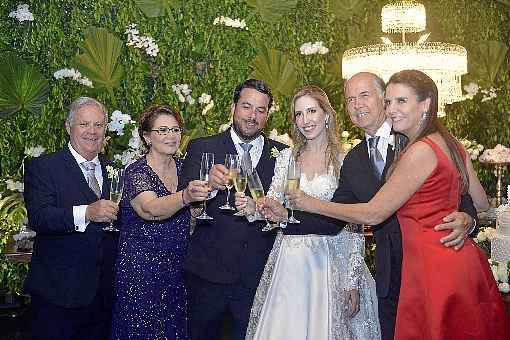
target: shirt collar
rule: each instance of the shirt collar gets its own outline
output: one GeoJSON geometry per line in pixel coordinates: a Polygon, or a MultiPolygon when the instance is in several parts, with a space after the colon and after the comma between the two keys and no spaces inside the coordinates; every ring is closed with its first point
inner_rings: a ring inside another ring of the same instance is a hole
{"type": "MultiPolygon", "coordinates": [[[[68,143],[68,147],[72,155],[73,156],[77,163],[81,165],[83,162],[87,162],[88,160],[86,159],[77,152],[72,146],[70,142],[68,143]]],[[[90,161],[96,164],[96,166],[100,166],[100,164],[98,156],[96,155],[97,156],[90,161]]]]}
{"type": "MultiPolygon", "coordinates": [[[[233,127],[231,127],[230,132],[232,140],[236,146],[237,145],[238,145],[245,142],[238,136],[233,127]]],[[[251,144],[255,147],[259,147],[263,146],[264,140],[264,138],[262,134],[253,140],[248,143],[251,144]]]]}
{"type": "MultiPolygon", "coordinates": [[[[390,145],[394,146],[394,136],[392,133],[392,127],[390,123],[386,120],[379,128],[376,132],[375,135],[376,136],[382,137],[383,139],[387,140],[390,145]]],[[[368,143],[368,139],[372,137],[371,135],[365,134],[365,138],[368,143]]]]}

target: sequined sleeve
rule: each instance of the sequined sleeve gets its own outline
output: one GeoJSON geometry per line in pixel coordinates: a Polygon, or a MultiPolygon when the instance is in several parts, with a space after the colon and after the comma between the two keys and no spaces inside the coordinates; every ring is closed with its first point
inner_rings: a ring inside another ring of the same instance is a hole
{"type": "Polygon", "coordinates": [[[364,253],[365,241],[363,231],[363,226],[359,224],[348,224],[343,231],[347,239],[347,244],[349,244],[348,269],[347,285],[347,289],[355,289],[359,288],[360,284],[360,279],[363,273],[364,261],[364,253]]]}
{"type": "Polygon", "coordinates": [[[126,174],[124,192],[125,190],[125,198],[130,201],[142,192],[147,191],[155,191],[155,186],[150,176],[147,171],[142,167],[138,168],[134,169],[126,174]]]}
{"type": "Polygon", "coordinates": [[[275,163],[274,172],[269,190],[266,196],[274,198],[282,203],[285,190],[285,186],[287,174],[288,163],[292,152],[292,148],[287,148],[280,151],[275,163]]]}

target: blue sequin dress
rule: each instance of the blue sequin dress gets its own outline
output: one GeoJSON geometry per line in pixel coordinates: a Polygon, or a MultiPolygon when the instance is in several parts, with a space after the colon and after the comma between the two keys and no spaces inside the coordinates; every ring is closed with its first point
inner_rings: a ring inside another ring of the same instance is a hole
{"type": "MultiPolygon", "coordinates": [[[[125,172],[125,183],[122,200],[120,204],[120,227],[119,252],[116,265],[115,296],[111,339],[127,340],[132,339],[169,339],[176,340],[187,339],[186,296],[183,273],[183,261],[187,246],[189,231],[189,209],[182,209],[168,219],[161,221],[147,221],[138,216],[130,204],[131,200],[143,191],[153,191],[160,197],[170,194],[160,179],[147,163],[145,156],[128,167],[125,172]]],[[[176,159],[177,174],[180,175],[182,163],[176,159]]]]}

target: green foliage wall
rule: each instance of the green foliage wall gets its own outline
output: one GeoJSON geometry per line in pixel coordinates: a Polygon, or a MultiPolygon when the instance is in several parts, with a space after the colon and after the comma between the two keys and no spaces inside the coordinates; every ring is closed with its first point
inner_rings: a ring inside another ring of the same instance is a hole
{"type": "MultiPolygon", "coordinates": [[[[337,110],[342,128],[359,137],[360,131],[353,128],[344,111],[341,65],[342,52],[349,48],[377,42],[382,33],[380,26],[380,10],[389,0],[176,0],[152,1],[167,6],[163,16],[148,18],[137,6],[135,0],[25,0],[34,16],[34,21],[21,23],[7,15],[20,4],[19,0],[4,0],[0,4],[0,53],[11,52],[37,68],[49,84],[48,100],[38,115],[22,110],[0,121],[0,193],[4,188],[5,179],[21,180],[25,147],[43,145],[49,153],[63,146],[67,138],[62,124],[70,101],[81,95],[95,96],[106,105],[109,111],[120,110],[136,119],[144,107],[154,102],[163,102],[179,109],[187,117],[187,128],[198,128],[202,134],[214,134],[220,125],[229,121],[232,89],[252,73],[252,65],[264,50],[274,49],[281,52],[288,67],[295,70],[290,82],[284,82],[279,73],[272,76],[277,85],[276,97],[280,110],[271,116],[268,129],[277,128],[281,134],[290,127],[287,118],[288,102],[296,87],[312,83],[324,87],[337,110]],[[69,79],[54,80],[53,73],[65,67],[76,67],[76,56],[82,53],[85,37],[90,27],[104,28],[121,40],[120,64],[124,72],[119,86],[108,90],[91,89],[69,79]],[[126,26],[136,23],[141,34],[153,37],[161,51],[155,58],[146,56],[138,49],[126,46],[126,26]],[[208,114],[202,115],[200,106],[180,103],[171,86],[180,83],[191,84],[194,99],[206,92],[212,96],[215,106],[208,114]],[[329,54],[304,56],[298,52],[304,42],[322,41],[329,50],[329,54]],[[212,24],[218,16],[245,19],[249,30],[244,30],[212,24]]],[[[427,13],[427,30],[431,32],[429,40],[456,43],[467,47],[471,72],[463,78],[463,84],[474,81],[483,88],[497,87],[497,98],[482,103],[480,96],[449,106],[444,123],[457,136],[476,140],[489,148],[498,143],[510,145],[510,109],[509,54],[494,75],[488,77],[487,65],[481,66],[478,56],[487,50],[480,48],[482,42],[492,40],[510,45],[510,3],[505,0],[423,0],[427,13]]],[[[494,181],[488,169],[479,167],[484,184],[493,193],[494,181]]]]}

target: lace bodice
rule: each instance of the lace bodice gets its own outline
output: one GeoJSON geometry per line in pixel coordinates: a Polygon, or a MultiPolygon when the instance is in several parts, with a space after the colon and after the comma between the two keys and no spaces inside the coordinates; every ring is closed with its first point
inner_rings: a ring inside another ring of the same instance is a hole
{"type": "MultiPolygon", "coordinates": [[[[300,181],[300,189],[309,195],[322,200],[330,201],[336,189],[338,182],[337,178],[333,175],[333,168],[326,174],[322,174],[316,175],[313,179],[309,180],[303,172],[300,181]]],[[[275,163],[274,174],[267,196],[282,200],[284,195],[287,173],[287,169],[292,150],[290,147],[280,151],[275,163]]]]}

